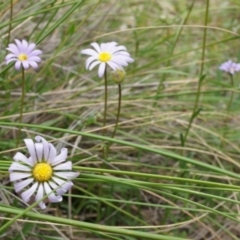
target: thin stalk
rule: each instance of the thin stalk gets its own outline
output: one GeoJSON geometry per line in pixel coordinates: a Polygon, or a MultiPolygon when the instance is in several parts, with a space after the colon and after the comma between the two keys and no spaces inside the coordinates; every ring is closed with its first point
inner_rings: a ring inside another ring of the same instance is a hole
{"type": "MultiPolygon", "coordinates": [[[[22,123],[23,108],[24,106],[25,90],[25,74],[23,66],[22,69],[22,93],[21,95],[20,110],[19,123],[22,123]]],[[[18,148],[18,145],[20,134],[22,127],[20,126],[17,133],[17,144],[16,144],[18,148]]]]}
{"type": "Polygon", "coordinates": [[[118,96],[119,94],[118,101],[118,106],[117,115],[115,127],[112,135],[112,138],[114,138],[117,130],[120,116],[121,108],[121,103],[122,95],[121,84],[118,84],[118,96]]]}
{"type": "Polygon", "coordinates": [[[207,28],[208,19],[209,11],[209,0],[206,0],[206,9],[204,25],[205,26],[204,31],[203,38],[202,53],[201,60],[200,75],[198,83],[197,92],[195,101],[192,113],[191,118],[188,125],[187,129],[184,136],[183,146],[183,148],[185,144],[187,139],[188,134],[191,128],[192,123],[194,119],[194,117],[198,109],[200,96],[201,94],[201,87],[203,72],[204,68],[205,50],[206,46],[207,28]]]}
{"type": "MultiPolygon", "coordinates": [[[[229,113],[231,109],[231,107],[234,95],[234,91],[231,91],[231,94],[230,99],[227,106],[227,112],[229,115],[229,113]]],[[[232,87],[234,87],[234,81],[233,76],[234,75],[230,74],[229,73],[232,87]]]]}
{"type": "Polygon", "coordinates": [[[103,127],[103,137],[105,134],[106,130],[105,128],[106,124],[107,108],[108,93],[107,88],[107,69],[106,67],[104,74],[104,81],[105,79],[104,83],[105,87],[104,104],[104,112],[103,127]]]}
{"type": "MultiPolygon", "coordinates": [[[[227,116],[224,121],[223,123],[224,127],[228,128],[227,127],[228,118],[229,116],[233,100],[234,95],[234,91],[231,91],[231,93],[229,101],[227,105],[227,116]]],[[[226,132],[226,130],[225,128],[223,134],[220,147],[223,148],[224,146],[224,140],[226,132]]],[[[230,75],[230,79],[232,88],[234,88],[234,81],[233,76],[232,74],[228,74],[230,75]]]]}
{"type": "MultiPolygon", "coordinates": [[[[104,77],[105,92],[104,97],[104,109],[103,126],[102,135],[105,136],[106,130],[105,125],[106,127],[107,115],[107,105],[108,97],[108,93],[107,82],[108,84],[107,77],[107,68],[105,68],[104,77]]],[[[106,161],[108,155],[108,151],[109,147],[108,144],[107,144],[103,142],[102,150],[103,152],[103,157],[106,161]]]]}
{"type": "Polygon", "coordinates": [[[11,35],[12,25],[13,11],[13,0],[10,0],[10,19],[8,31],[7,46],[10,42],[11,35]]]}

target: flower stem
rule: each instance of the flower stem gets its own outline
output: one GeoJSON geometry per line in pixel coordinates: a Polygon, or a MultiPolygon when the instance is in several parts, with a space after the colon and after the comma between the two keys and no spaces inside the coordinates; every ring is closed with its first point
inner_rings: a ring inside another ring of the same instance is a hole
{"type": "Polygon", "coordinates": [[[105,83],[104,81],[105,86],[105,90],[104,103],[104,112],[103,127],[103,136],[105,135],[106,129],[105,130],[106,123],[107,107],[108,94],[107,87],[107,68],[105,68],[104,77],[105,83]]]}
{"type": "MultiPolygon", "coordinates": [[[[223,125],[225,125],[223,126],[227,128],[227,126],[229,115],[231,108],[233,100],[234,95],[234,91],[231,91],[231,93],[229,101],[227,107],[227,115],[225,119],[223,125]]],[[[224,146],[224,140],[226,132],[227,129],[225,129],[223,133],[223,135],[221,141],[220,147],[223,148],[224,146]]],[[[234,81],[233,76],[232,74],[228,74],[230,75],[231,85],[233,89],[234,87],[234,81]]]]}
{"type": "MultiPolygon", "coordinates": [[[[104,137],[106,132],[105,125],[106,127],[107,111],[107,103],[108,97],[107,80],[107,68],[105,68],[104,77],[105,92],[104,97],[104,110],[103,125],[103,129],[102,134],[104,137]]],[[[103,157],[106,161],[108,154],[108,144],[107,144],[103,142],[102,150],[103,152],[103,157]]]]}
{"type": "MultiPolygon", "coordinates": [[[[227,106],[227,113],[229,114],[231,107],[233,99],[234,93],[234,91],[231,91],[231,94],[230,99],[227,106]]],[[[234,75],[230,74],[229,73],[232,87],[234,87],[234,83],[233,76],[234,75]]]]}
{"type": "Polygon", "coordinates": [[[199,104],[199,101],[201,93],[201,83],[205,76],[203,75],[204,65],[205,53],[206,43],[207,31],[207,27],[209,11],[209,0],[206,0],[206,8],[204,26],[205,26],[204,30],[203,39],[202,51],[201,62],[200,73],[200,77],[198,83],[197,92],[195,101],[191,117],[186,131],[183,139],[182,146],[184,147],[185,144],[187,140],[188,134],[190,130],[195,117],[200,113],[200,109],[198,108],[199,104]]]}
{"type": "Polygon", "coordinates": [[[13,10],[13,0],[10,0],[10,21],[8,31],[7,46],[10,42],[11,34],[12,24],[13,10]]]}
{"type": "MultiPolygon", "coordinates": [[[[21,95],[20,110],[19,123],[22,123],[23,108],[24,106],[25,90],[25,74],[23,66],[22,69],[22,93],[21,95]]],[[[18,144],[21,130],[22,127],[19,127],[17,134],[17,144],[16,144],[18,148],[18,144]]]]}
{"type": "Polygon", "coordinates": [[[114,130],[112,136],[112,138],[114,138],[117,130],[120,116],[121,108],[121,103],[122,95],[121,84],[118,84],[118,91],[119,95],[118,102],[118,108],[116,122],[114,130]]]}

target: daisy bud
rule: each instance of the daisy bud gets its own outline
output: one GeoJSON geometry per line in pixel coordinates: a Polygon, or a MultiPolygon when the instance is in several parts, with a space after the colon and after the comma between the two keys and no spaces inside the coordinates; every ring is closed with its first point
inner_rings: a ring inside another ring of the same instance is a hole
{"type": "Polygon", "coordinates": [[[118,84],[122,83],[124,81],[126,74],[124,70],[118,69],[114,71],[112,71],[110,76],[113,81],[118,84]]]}

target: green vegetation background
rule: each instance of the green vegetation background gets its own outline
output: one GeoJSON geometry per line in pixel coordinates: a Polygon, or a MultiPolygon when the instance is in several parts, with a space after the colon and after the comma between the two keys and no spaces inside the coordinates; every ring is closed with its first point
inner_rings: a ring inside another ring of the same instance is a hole
{"type": "Polygon", "coordinates": [[[145,1],[133,0],[79,0],[57,1],[16,0],[0,2],[1,56],[0,95],[0,155],[0,238],[8,240],[110,239],[119,240],[155,239],[170,240],[184,239],[205,240],[214,239],[218,240],[239,239],[240,209],[239,205],[240,155],[239,74],[234,75],[234,87],[228,74],[218,71],[219,64],[231,59],[237,62],[240,56],[239,46],[240,4],[238,0],[170,0],[166,1],[154,0],[145,1]],[[43,52],[41,64],[37,72],[31,69],[26,72],[26,95],[21,138],[31,138],[39,134],[51,141],[59,150],[62,146],[69,148],[69,160],[74,161],[74,169],[81,173],[71,191],[66,194],[62,203],[49,205],[47,210],[43,211],[33,206],[27,207],[16,194],[8,178],[8,169],[16,151],[26,152],[23,142],[16,149],[16,132],[18,128],[19,102],[21,91],[21,73],[3,63],[11,25],[10,42],[16,38],[36,42],[43,52]],[[97,68],[91,71],[85,69],[85,57],[79,53],[95,41],[99,43],[113,41],[125,46],[136,61],[126,69],[127,77],[123,84],[122,108],[119,127],[115,139],[110,138],[115,123],[117,108],[117,85],[109,79],[109,95],[106,138],[101,136],[102,129],[104,82],[97,75],[97,68]],[[102,159],[101,144],[106,141],[111,143],[108,159],[102,159]],[[13,7],[13,18],[10,22],[11,2],[13,7]],[[231,109],[227,107],[233,95],[231,109]]]}

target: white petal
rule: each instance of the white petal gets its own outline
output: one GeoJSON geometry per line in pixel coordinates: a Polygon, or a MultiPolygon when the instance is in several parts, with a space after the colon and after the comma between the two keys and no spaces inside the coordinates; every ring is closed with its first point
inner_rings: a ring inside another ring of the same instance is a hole
{"type": "Polygon", "coordinates": [[[107,63],[113,70],[120,69],[120,66],[114,62],[112,61],[110,61],[107,63]]]}
{"type": "Polygon", "coordinates": [[[22,193],[21,196],[24,202],[28,202],[30,199],[30,198],[34,193],[38,186],[38,182],[36,182],[31,186],[32,187],[22,193]]]}
{"type": "Polygon", "coordinates": [[[49,152],[50,148],[49,144],[44,138],[40,136],[37,136],[35,137],[36,141],[40,142],[41,140],[43,145],[44,159],[47,160],[48,160],[49,156],[49,152]]]}
{"type": "Polygon", "coordinates": [[[90,56],[92,57],[89,57],[86,61],[86,69],[88,69],[90,64],[94,61],[97,60],[96,57],[90,56]]]}
{"type": "Polygon", "coordinates": [[[19,161],[25,163],[25,164],[33,166],[34,164],[32,161],[32,159],[26,157],[26,156],[19,152],[18,152],[14,155],[13,159],[16,161],[19,161]]]}
{"type": "Polygon", "coordinates": [[[58,195],[63,195],[66,191],[66,190],[59,186],[54,183],[55,182],[50,181],[48,182],[50,186],[51,186],[53,190],[57,192],[58,195]]]}
{"type": "Polygon", "coordinates": [[[12,181],[10,182],[19,180],[30,177],[32,174],[30,173],[24,173],[16,172],[12,172],[8,175],[10,176],[10,181],[12,181]]]}
{"type": "Polygon", "coordinates": [[[49,156],[47,160],[48,160],[48,163],[52,164],[52,161],[53,163],[56,156],[57,152],[55,147],[50,143],[49,142],[50,151],[49,152],[49,156]]]}
{"type": "Polygon", "coordinates": [[[31,160],[33,164],[36,164],[37,163],[37,159],[36,154],[35,145],[32,139],[24,139],[24,141],[26,145],[28,150],[31,157],[31,160]]]}
{"type": "Polygon", "coordinates": [[[112,53],[115,53],[119,51],[126,51],[127,50],[125,46],[116,46],[112,49],[112,53]]]}
{"type": "Polygon", "coordinates": [[[99,78],[102,78],[104,74],[106,66],[106,64],[105,63],[101,63],[98,70],[98,74],[99,78]]]}
{"type": "MultiPolygon", "coordinates": [[[[38,189],[37,193],[35,197],[35,201],[37,202],[42,199],[43,199],[44,193],[44,191],[42,183],[40,183],[38,189]]],[[[45,209],[46,207],[46,206],[42,200],[41,202],[38,203],[40,204],[38,204],[41,209],[45,209]]]]}
{"type": "Polygon", "coordinates": [[[106,51],[107,47],[107,43],[101,43],[100,46],[101,52],[102,52],[106,51]]]}
{"type": "Polygon", "coordinates": [[[41,143],[35,143],[36,154],[37,156],[38,162],[42,162],[43,158],[42,160],[43,154],[43,144],[41,143]]]}
{"type": "Polygon", "coordinates": [[[73,162],[69,161],[58,165],[52,168],[55,170],[53,171],[58,170],[72,170],[72,163],[73,162]]]}
{"type": "Polygon", "coordinates": [[[64,178],[65,179],[70,180],[77,177],[79,174],[78,172],[54,172],[54,175],[59,176],[57,177],[64,178]]]}
{"type": "Polygon", "coordinates": [[[108,51],[112,53],[113,53],[116,48],[117,43],[115,42],[109,42],[111,43],[107,43],[106,51],[108,51]]]}
{"type": "Polygon", "coordinates": [[[44,182],[44,186],[45,192],[48,196],[49,201],[52,202],[58,202],[62,201],[62,197],[60,196],[56,196],[53,192],[49,185],[47,184],[49,183],[44,182]]]}
{"type": "Polygon", "coordinates": [[[98,54],[95,50],[91,49],[84,49],[86,50],[82,50],[81,53],[82,54],[84,54],[97,57],[98,55],[98,54]]]}
{"type": "Polygon", "coordinates": [[[32,178],[31,178],[18,182],[14,183],[14,188],[17,193],[20,192],[20,191],[31,183],[32,183],[34,179],[32,178]]]}
{"type": "Polygon", "coordinates": [[[54,166],[60,163],[65,161],[67,157],[68,150],[67,148],[63,148],[62,147],[61,152],[59,155],[55,157],[53,161],[51,163],[52,166],[54,166]]]}
{"type": "Polygon", "coordinates": [[[9,170],[10,171],[18,170],[19,171],[25,171],[30,172],[31,171],[31,167],[30,169],[29,167],[24,165],[17,162],[13,162],[10,167],[9,170]]]}
{"type": "Polygon", "coordinates": [[[97,61],[91,63],[89,67],[90,72],[96,65],[97,65],[101,63],[101,62],[97,60],[97,61]]]}
{"type": "Polygon", "coordinates": [[[53,177],[52,178],[60,187],[60,188],[56,190],[59,195],[61,195],[67,192],[73,185],[74,184],[70,181],[67,181],[67,182],[59,178],[53,177]]]}
{"type": "Polygon", "coordinates": [[[102,51],[101,50],[100,47],[98,43],[94,42],[94,43],[89,44],[94,47],[94,48],[98,53],[102,51]]]}

